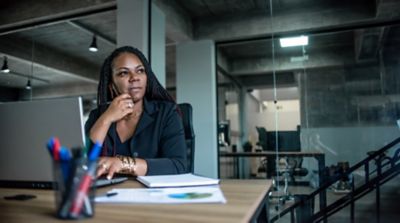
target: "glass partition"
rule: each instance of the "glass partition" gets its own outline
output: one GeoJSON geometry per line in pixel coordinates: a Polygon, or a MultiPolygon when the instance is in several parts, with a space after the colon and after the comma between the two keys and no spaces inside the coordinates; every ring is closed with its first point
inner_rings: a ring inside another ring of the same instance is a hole
{"type": "MultiPolygon", "coordinates": [[[[308,27],[304,24],[294,31],[292,29],[284,30],[282,22],[277,20],[283,12],[271,10],[267,14],[265,26],[273,31],[263,37],[221,41],[217,43],[218,58],[217,65],[224,68],[224,77],[218,79],[219,95],[228,95],[231,89],[223,86],[227,78],[234,87],[239,101],[219,100],[219,109],[225,111],[224,115],[219,115],[220,121],[228,121],[232,124],[237,123],[239,136],[235,149],[220,149],[220,178],[275,178],[278,186],[285,187],[289,180],[289,185],[311,185],[309,191],[316,189],[324,182],[321,178],[328,179],[335,173],[346,170],[367,158],[371,152],[379,149],[399,137],[400,119],[400,65],[399,61],[400,43],[400,25],[393,20],[358,22],[349,18],[346,24],[337,24],[334,28],[308,27]],[[299,173],[285,171],[294,166],[299,169],[299,173]],[[238,114],[233,117],[226,114],[238,114]],[[293,38],[299,38],[297,43],[293,38]]],[[[350,181],[360,182],[364,179],[364,169],[359,169],[349,178],[345,184],[333,184],[332,188],[339,193],[350,190],[350,181]]],[[[302,13],[293,9],[291,19],[302,13]]],[[[387,157],[393,156],[396,151],[387,151],[387,157]]],[[[300,22],[305,19],[297,17],[300,22]]]]}

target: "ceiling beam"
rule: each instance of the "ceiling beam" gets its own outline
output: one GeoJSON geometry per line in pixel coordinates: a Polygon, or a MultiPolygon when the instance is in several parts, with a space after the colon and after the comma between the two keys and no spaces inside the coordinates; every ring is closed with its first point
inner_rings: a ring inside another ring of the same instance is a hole
{"type": "Polygon", "coordinates": [[[376,0],[376,17],[379,18],[392,18],[399,17],[400,15],[400,2],[397,0],[376,0]],[[398,10],[393,10],[396,9],[398,10]]]}
{"type": "Polygon", "coordinates": [[[1,2],[0,13],[0,35],[3,35],[39,27],[45,25],[53,24],[88,16],[89,15],[117,9],[116,8],[116,0],[88,0],[84,1],[78,0],[71,0],[67,1],[57,0],[52,1],[42,0],[37,0],[33,3],[29,1],[18,1],[6,0],[1,2]]]}
{"type": "MultiPolygon", "coordinates": [[[[291,62],[291,56],[282,56],[276,57],[274,63],[270,57],[266,57],[234,59],[230,61],[230,68],[229,73],[233,76],[237,76],[252,75],[270,73],[274,70],[277,72],[283,72],[295,70],[311,69],[329,67],[342,67],[347,64],[354,64],[354,54],[351,49],[343,50],[327,50],[323,52],[307,52],[308,59],[303,61],[297,62],[291,62]]],[[[299,56],[303,56],[300,53],[299,56]]]]}
{"type": "Polygon", "coordinates": [[[109,46],[114,47],[116,46],[116,41],[109,38],[104,35],[103,34],[96,31],[87,27],[83,24],[77,21],[68,21],[67,23],[72,26],[90,35],[95,35],[97,39],[99,39],[104,42],[108,44],[109,46]]]}
{"type": "MultiPolygon", "coordinates": [[[[269,74],[259,75],[245,75],[236,77],[236,78],[241,84],[247,88],[270,88],[274,87],[274,80],[273,76],[270,72],[269,74]]],[[[276,75],[276,87],[297,87],[298,85],[293,73],[294,72],[286,72],[278,75],[276,75]]]]}
{"type": "Polygon", "coordinates": [[[98,79],[98,68],[91,64],[86,63],[80,59],[67,56],[61,53],[54,50],[35,43],[34,58],[32,58],[32,43],[23,39],[19,39],[14,36],[0,36],[0,52],[4,54],[9,55],[23,62],[30,64],[32,63],[32,59],[36,66],[42,66],[52,70],[54,73],[54,75],[66,75],[70,77],[75,78],[87,82],[93,83],[97,83],[98,79]]]}
{"type": "Polygon", "coordinates": [[[193,33],[192,20],[189,14],[178,4],[174,1],[156,0],[151,1],[158,6],[164,13],[166,17],[166,35],[169,39],[173,41],[173,43],[187,41],[193,39],[193,33]]]}
{"type": "Polygon", "coordinates": [[[30,92],[25,91],[21,91],[21,99],[26,99],[32,96],[33,99],[48,98],[76,96],[88,96],[94,99],[96,98],[97,90],[97,85],[98,84],[77,82],[77,83],[66,85],[58,86],[52,85],[44,87],[33,87],[32,91],[32,95],[30,95],[30,92]]]}
{"type": "Polygon", "coordinates": [[[47,84],[51,82],[50,81],[46,79],[41,78],[34,76],[33,76],[30,74],[24,74],[14,71],[11,70],[9,73],[10,74],[15,75],[28,79],[37,80],[43,82],[47,84]]]}
{"type": "Polygon", "coordinates": [[[291,14],[275,14],[272,21],[268,11],[260,13],[246,14],[216,18],[214,17],[206,18],[202,18],[196,21],[194,28],[195,39],[213,39],[217,41],[223,41],[250,38],[264,36],[268,36],[274,33],[292,33],[304,30],[313,30],[321,28],[341,26],[357,21],[366,20],[375,18],[375,13],[368,4],[359,4],[351,7],[343,8],[333,8],[329,10],[324,10],[291,14]]]}

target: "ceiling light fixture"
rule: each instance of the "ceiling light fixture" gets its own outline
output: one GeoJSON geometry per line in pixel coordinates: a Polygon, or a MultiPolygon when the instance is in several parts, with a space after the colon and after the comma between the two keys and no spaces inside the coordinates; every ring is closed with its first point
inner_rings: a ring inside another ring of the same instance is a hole
{"type": "Polygon", "coordinates": [[[308,45],[308,36],[305,36],[301,35],[303,36],[294,37],[284,38],[280,38],[280,43],[281,47],[288,47],[299,46],[303,46],[308,45]]]}
{"type": "Polygon", "coordinates": [[[31,81],[29,78],[25,87],[25,89],[30,90],[32,89],[31,82],[31,81]]]}
{"type": "Polygon", "coordinates": [[[8,63],[7,58],[8,57],[4,56],[3,64],[1,70],[1,72],[5,73],[9,73],[10,71],[9,66],[8,68],[8,63]]]}
{"type": "Polygon", "coordinates": [[[94,34],[92,41],[92,42],[89,48],[89,51],[93,52],[97,52],[98,51],[97,44],[97,39],[95,35],[94,34]]]}

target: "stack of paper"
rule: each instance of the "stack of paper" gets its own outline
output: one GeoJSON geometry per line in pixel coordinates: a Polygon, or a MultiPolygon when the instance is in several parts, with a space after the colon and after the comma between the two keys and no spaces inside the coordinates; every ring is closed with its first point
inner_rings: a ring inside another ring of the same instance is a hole
{"type": "Polygon", "coordinates": [[[170,175],[148,176],[139,176],[138,175],[137,180],[145,185],[145,186],[150,187],[174,187],[195,186],[210,185],[214,185],[219,183],[218,179],[209,178],[195,175],[191,174],[179,174],[177,175],[170,175]]]}

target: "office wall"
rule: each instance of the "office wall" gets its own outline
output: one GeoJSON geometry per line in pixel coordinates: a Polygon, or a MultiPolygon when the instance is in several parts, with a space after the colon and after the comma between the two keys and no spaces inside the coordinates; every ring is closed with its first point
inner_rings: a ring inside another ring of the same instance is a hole
{"type": "Polygon", "coordinates": [[[300,125],[300,115],[299,100],[285,100],[279,101],[276,106],[272,101],[268,101],[267,107],[263,109],[258,102],[248,97],[247,104],[247,128],[249,136],[249,140],[255,144],[258,140],[258,134],[255,127],[258,126],[265,127],[269,131],[274,131],[276,128],[280,131],[297,131],[297,125],[300,125]],[[278,110],[275,109],[278,105],[278,110]]]}
{"type": "Polygon", "coordinates": [[[299,124],[300,126],[300,109],[299,100],[281,100],[275,105],[273,101],[267,101],[267,108],[257,115],[260,116],[260,124],[265,127],[269,131],[273,131],[276,129],[280,131],[296,131],[299,124]]]}
{"type": "Polygon", "coordinates": [[[239,108],[237,103],[233,103],[235,104],[229,104],[225,106],[226,117],[227,118],[225,119],[230,121],[231,139],[231,144],[235,144],[239,146],[240,148],[240,139],[239,134],[234,134],[236,133],[240,133],[239,122],[239,108]]]}
{"type": "Polygon", "coordinates": [[[396,126],[372,126],[370,127],[348,127],[326,128],[316,128],[302,129],[301,134],[301,143],[303,151],[315,150],[324,152],[326,155],[326,164],[328,165],[335,164],[340,161],[349,161],[351,166],[365,158],[368,151],[379,149],[396,138],[400,136],[400,129],[396,126]]]}

